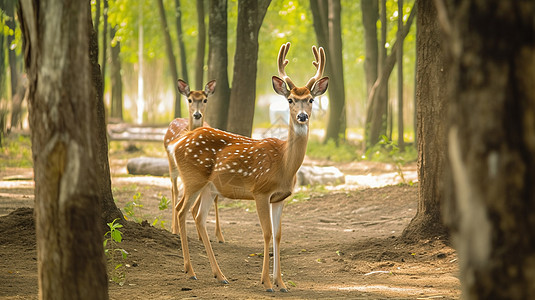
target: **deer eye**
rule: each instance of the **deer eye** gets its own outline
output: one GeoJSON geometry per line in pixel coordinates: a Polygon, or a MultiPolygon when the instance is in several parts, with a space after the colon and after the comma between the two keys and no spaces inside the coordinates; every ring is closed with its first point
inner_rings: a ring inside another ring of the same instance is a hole
{"type": "Polygon", "coordinates": [[[309,103],[313,103],[314,101],[314,99],[312,97],[309,101],[309,103]]]}
{"type": "Polygon", "coordinates": [[[207,99],[205,99],[204,98],[203,103],[207,103],[207,99]]]}
{"type": "Polygon", "coordinates": [[[292,104],[293,102],[293,100],[292,99],[288,99],[289,104],[292,104]]]}
{"type": "Polygon", "coordinates": [[[190,99],[187,100],[189,101],[187,102],[192,103],[192,100],[190,99]]]}

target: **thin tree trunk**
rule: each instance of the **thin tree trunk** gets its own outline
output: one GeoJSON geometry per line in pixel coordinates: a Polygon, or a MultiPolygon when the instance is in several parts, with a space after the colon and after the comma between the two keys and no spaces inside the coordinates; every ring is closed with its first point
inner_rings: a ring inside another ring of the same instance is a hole
{"type": "Polygon", "coordinates": [[[93,23],[94,24],[93,26],[97,36],[97,41],[98,39],[99,33],[99,29],[101,10],[101,1],[99,0],[95,0],[95,17],[93,23]]]}
{"type": "Polygon", "coordinates": [[[227,126],[229,104],[230,100],[230,93],[228,75],[227,32],[228,25],[227,20],[227,1],[210,0],[209,15],[209,33],[208,37],[209,41],[208,74],[208,80],[216,79],[216,88],[215,93],[211,96],[210,105],[207,106],[206,115],[207,122],[213,127],[226,130],[227,126]]]}
{"type": "Polygon", "coordinates": [[[448,41],[452,75],[449,79],[450,103],[448,142],[449,168],[445,190],[450,193],[445,202],[447,209],[445,214],[459,258],[460,268],[460,280],[464,299],[535,299],[535,175],[535,132],[534,128],[535,102],[534,80],[535,76],[535,3],[531,1],[503,1],[497,0],[449,2],[451,9],[449,13],[439,10],[442,21],[447,20],[446,14],[452,17],[451,23],[443,22],[445,32],[450,36],[448,41]]]}
{"type": "Polygon", "coordinates": [[[73,2],[67,5],[59,1],[22,0],[22,30],[25,41],[25,60],[30,84],[29,105],[35,184],[35,208],[39,296],[44,299],[71,299],[75,298],[108,299],[107,275],[102,244],[102,232],[98,226],[101,214],[98,187],[99,168],[94,164],[96,157],[93,132],[97,117],[94,103],[98,96],[91,74],[89,34],[91,21],[89,2],[73,2]]]}
{"type": "Polygon", "coordinates": [[[404,42],[403,33],[403,0],[398,0],[398,26],[397,39],[401,42],[397,52],[397,56],[398,66],[397,64],[398,72],[398,133],[398,146],[401,151],[404,151],[404,142],[403,109],[403,40],[404,42]]]}
{"type": "MultiPolygon", "coordinates": [[[[157,2],[160,15],[160,21],[165,40],[166,50],[167,55],[169,64],[169,68],[173,82],[174,87],[177,83],[179,78],[178,77],[176,62],[176,60],[173,52],[171,39],[168,25],[163,4],[163,0],[156,0],[157,2]]],[[[174,117],[177,118],[181,117],[180,94],[177,88],[174,88],[175,94],[175,110],[174,117]]]]}
{"type": "Polygon", "coordinates": [[[362,0],[361,2],[362,18],[364,27],[365,49],[365,54],[366,53],[364,66],[365,70],[368,94],[369,94],[373,85],[377,79],[378,73],[378,49],[377,28],[376,24],[378,19],[378,0],[362,0]]]}
{"type": "Polygon", "coordinates": [[[246,136],[251,136],[254,113],[256,94],[257,61],[258,59],[258,36],[259,30],[268,7],[271,0],[238,0],[238,16],[236,44],[239,45],[236,49],[234,60],[233,82],[230,99],[227,129],[231,132],[246,136]]]}
{"type": "MultiPolygon", "coordinates": [[[[379,121],[371,121],[374,115],[379,115],[385,108],[381,107],[384,101],[379,101],[379,99],[384,92],[388,85],[388,79],[395,65],[397,57],[396,54],[402,42],[396,40],[393,46],[390,54],[386,59],[383,66],[379,72],[379,76],[373,86],[370,94],[368,98],[368,106],[366,121],[367,130],[366,137],[367,143],[366,141],[367,148],[377,144],[381,135],[381,131],[383,127],[379,121]]],[[[403,27],[403,39],[408,34],[416,13],[416,7],[418,0],[416,0],[406,23],[403,27]]],[[[384,116],[382,122],[386,122],[386,116],[384,116]]]]}
{"type": "Polygon", "coordinates": [[[198,33],[197,48],[195,68],[195,88],[198,90],[202,90],[204,86],[203,84],[204,64],[205,51],[206,41],[205,14],[204,5],[204,0],[197,0],[197,7],[198,29],[198,33]]]}
{"type": "MultiPolygon", "coordinates": [[[[123,120],[123,103],[122,84],[121,65],[120,54],[121,48],[120,41],[116,40],[115,43],[115,47],[112,43],[110,46],[111,70],[110,78],[111,80],[111,111],[110,115],[111,117],[119,120],[123,120]]],[[[117,31],[117,25],[111,29],[111,39],[113,40],[117,31]]]]}
{"type": "MultiPolygon", "coordinates": [[[[175,16],[177,35],[179,50],[180,61],[181,71],[181,77],[184,81],[189,82],[187,67],[187,60],[184,39],[183,34],[181,17],[182,15],[180,0],[175,0],[175,16]]],[[[176,84],[176,79],[175,82],[176,84]]]]}

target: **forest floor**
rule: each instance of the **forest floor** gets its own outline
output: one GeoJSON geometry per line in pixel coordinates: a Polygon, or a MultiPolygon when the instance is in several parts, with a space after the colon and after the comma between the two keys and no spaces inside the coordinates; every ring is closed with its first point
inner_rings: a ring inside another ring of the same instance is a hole
{"type": "MultiPolygon", "coordinates": [[[[117,204],[123,211],[134,202],[144,205],[133,208],[130,219],[121,230],[125,239],[118,245],[129,253],[124,270],[125,280],[123,286],[110,281],[109,292],[111,299],[267,299],[276,298],[301,299],[459,299],[461,294],[458,273],[457,253],[446,242],[437,238],[409,244],[398,238],[417,211],[417,185],[393,185],[391,179],[396,177],[391,165],[367,162],[336,164],[346,175],[371,182],[365,186],[315,187],[302,189],[285,204],[282,223],[281,261],[284,281],[291,292],[266,293],[260,282],[262,263],[263,239],[253,201],[220,201],[220,218],[226,243],[215,243],[213,208],[207,224],[218,263],[231,284],[222,285],[213,278],[203,245],[198,239],[192,217],[188,218],[187,227],[193,266],[199,280],[191,280],[183,273],[183,262],[179,237],[169,232],[171,215],[170,207],[161,211],[158,206],[163,195],[170,199],[170,180],[166,177],[126,175],[126,158],[120,153],[111,153],[110,157],[112,172],[112,187],[117,204]],[[133,219],[149,221],[138,224],[133,219]]],[[[1,168],[0,173],[0,278],[0,299],[36,299],[38,291],[35,228],[33,217],[33,193],[32,168],[1,168]]],[[[407,177],[415,176],[415,164],[403,167],[407,177]]]]}

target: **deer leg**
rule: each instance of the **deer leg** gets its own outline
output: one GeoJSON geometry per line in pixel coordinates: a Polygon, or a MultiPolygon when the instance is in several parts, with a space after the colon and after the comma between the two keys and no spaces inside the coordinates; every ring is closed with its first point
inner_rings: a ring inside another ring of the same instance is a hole
{"type": "Polygon", "coordinates": [[[272,236],[271,220],[270,215],[270,210],[269,197],[264,195],[260,196],[255,194],[256,207],[264,239],[264,252],[262,273],[261,278],[261,282],[265,287],[267,292],[274,292],[273,287],[271,281],[269,277],[269,264],[270,266],[269,249],[270,243],[272,236]]]}
{"type": "Polygon", "coordinates": [[[225,276],[223,275],[217,262],[209,239],[206,228],[206,222],[207,216],[213,200],[213,197],[210,188],[204,188],[196,202],[200,203],[198,206],[198,213],[195,217],[195,221],[198,232],[205,247],[206,252],[211,266],[214,277],[220,282],[225,284],[229,283],[225,276]]]}
{"type": "MultiPolygon", "coordinates": [[[[194,220],[196,221],[198,214],[199,216],[199,211],[201,199],[203,193],[201,190],[201,193],[197,199],[196,199],[191,211],[194,220]]],[[[201,234],[201,233],[198,226],[196,226],[196,228],[199,240],[202,241],[201,234]]]]}
{"type": "Polygon", "coordinates": [[[271,217],[273,236],[273,278],[275,286],[279,287],[281,292],[289,292],[285,285],[282,279],[281,271],[280,258],[280,251],[281,229],[281,220],[283,205],[283,200],[275,203],[271,203],[271,217]]]}
{"type": "Polygon", "coordinates": [[[178,230],[178,223],[177,216],[175,208],[177,204],[178,195],[178,191],[177,180],[179,173],[176,166],[172,161],[173,160],[169,159],[170,179],[171,179],[172,187],[172,217],[171,230],[173,234],[177,234],[178,230]]]}
{"type": "Polygon", "coordinates": [[[225,243],[225,240],[222,233],[219,219],[218,204],[218,195],[216,195],[214,199],[215,218],[216,218],[215,232],[217,239],[219,243],[225,243]]]}
{"type": "Polygon", "coordinates": [[[178,218],[178,224],[180,235],[181,245],[183,254],[185,271],[190,277],[192,279],[197,279],[191,263],[188,243],[186,229],[186,216],[189,209],[199,194],[200,190],[193,193],[190,193],[186,188],[181,200],[174,209],[177,210],[178,218]]]}

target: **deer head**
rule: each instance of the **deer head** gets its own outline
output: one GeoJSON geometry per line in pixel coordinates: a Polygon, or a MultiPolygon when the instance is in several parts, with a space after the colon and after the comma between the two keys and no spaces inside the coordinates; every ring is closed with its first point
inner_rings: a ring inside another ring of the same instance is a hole
{"type": "Polygon", "coordinates": [[[208,97],[215,92],[216,81],[214,80],[207,83],[204,90],[200,91],[190,91],[189,85],[183,80],[179,79],[177,85],[180,93],[187,97],[188,103],[189,112],[190,120],[190,128],[194,128],[203,126],[203,115],[208,101],[208,97]]]}

